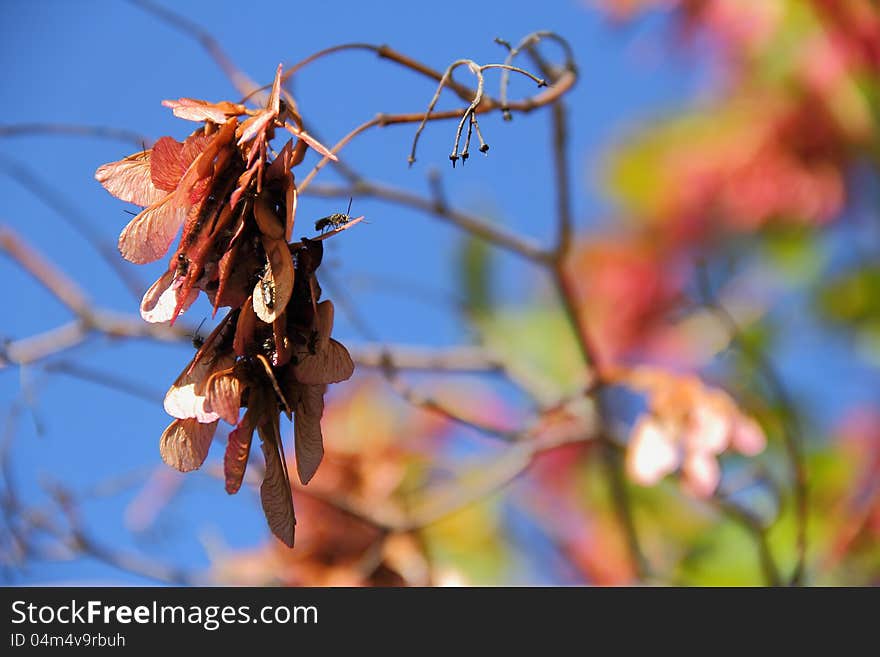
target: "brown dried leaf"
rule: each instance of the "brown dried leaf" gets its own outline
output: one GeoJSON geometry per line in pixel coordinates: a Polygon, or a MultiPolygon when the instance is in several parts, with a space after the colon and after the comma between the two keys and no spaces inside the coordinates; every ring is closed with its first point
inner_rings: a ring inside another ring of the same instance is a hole
{"type": "Polygon", "coordinates": [[[318,338],[317,347],[319,351],[326,349],[329,342],[334,320],[334,306],[331,300],[325,300],[317,305],[317,324],[318,338]]]}
{"type": "Polygon", "coordinates": [[[259,318],[266,323],[272,323],[285,310],[293,289],[295,272],[292,259],[287,243],[282,239],[270,239],[264,236],[262,241],[268,262],[268,268],[260,280],[256,283],[253,294],[253,304],[254,310],[259,318]]]}
{"type": "MultiPolygon", "coordinates": [[[[158,188],[168,191],[174,191],[182,181],[189,170],[203,152],[207,154],[200,165],[201,169],[197,173],[197,178],[202,178],[213,172],[208,169],[222,144],[224,131],[219,132],[209,135],[200,129],[193,133],[182,143],[166,136],[159,139],[154,146],[151,161],[151,175],[153,184],[158,188]]],[[[227,138],[230,130],[226,130],[227,138]]]]}
{"type": "Polygon", "coordinates": [[[293,346],[287,332],[287,320],[286,313],[282,313],[272,325],[275,350],[272,364],[276,367],[280,367],[287,364],[290,360],[293,353],[293,346]]]}
{"type": "Polygon", "coordinates": [[[259,353],[256,358],[262,365],[278,399],[282,404],[289,419],[291,413],[291,409],[285,396],[275,376],[271,365],[266,357],[259,353]]]}
{"type": "Polygon", "coordinates": [[[237,301],[240,296],[243,302],[247,294],[238,286],[234,285],[235,281],[230,285],[232,273],[236,271],[237,257],[240,245],[237,241],[230,244],[218,263],[218,286],[212,300],[214,314],[220,306],[228,306],[238,307],[239,303],[233,306],[233,301],[237,301]]]}
{"type": "Polygon", "coordinates": [[[183,165],[181,154],[185,145],[169,136],[161,137],[154,145],[151,161],[151,179],[156,188],[169,192],[175,189],[186,171],[186,166],[183,165]]]}
{"type": "Polygon", "coordinates": [[[274,240],[278,240],[284,237],[285,231],[285,227],[279,218],[275,213],[267,199],[263,195],[259,195],[254,203],[254,217],[261,233],[268,238],[274,240]]]}
{"type": "Polygon", "coordinates": [[[247,189],[253,177],[257,171],[258,167],[254,166],[249,166],[239,177],[237,183],[238,185],[230,197],[229,205],[234,207],[238,204],[241,198],[247,189]]]}
{"type": "Polygon", "coordinates": [[[273,85],[268,99],[267,101],[266,110],[270,112],[277,117],[280,110],[280,103],[282,76],[283,65],[280,62],[276,69],[276,74],[273,81],[273,85]]]}
{"type": "Polygon", "coordinates": [[[189,205],[182,201],[179,194],[173,192],[166,195],[162,200],[149,206],[131,220],[121,233],[118,242],[118,249],[125,259],[136,264],[143,264],[155,261],[165,255],[186,217],[189,205]]]}
{"type": "Polygon", "coordinates": [[[338,160],[336,155],[304,130],[285,122],[284,127],[290,132],[316,151],[322,156],[334,161],[338,160]]]}
{"type": "Polygon", "coordinates": [[[305,413],[322,417],[324,409],[324,396],[327,389],[327,385],[302,385],[297,396],[297,404],[305,413]]]}
{"type": "Polygon", "coordinates": [[[288,169],[290,169],[302,163],[303,160],[308,149],[308,145],[304,140],[297,139],[289,164],[288,169]]]}
{"type": "Polygon", "coordinates": [[[304,384],[326,384],[337,383],[349,379],[354,371],[354,363],[344,345],[331,338],[324,349],[318,350],[316,354],[306,354],[294,368],[297,381],[304,384]]]}
{"type": "Polygon", "coordinates": [[[280,454],[280,436],[277,417],[259,426],[259,430],[265,461],[265,475],[260,489],[261,501],[271,532],[288,547],[293,547],[296,523],[290,484],[285,465],[280,454]]]}
{"type": "Polygon", "coordinates": [[[176,101],[172,100],[161,101],[163,106],[171,108],[175,116],[182,119],[199,122],[209,120],[215,123],[222,124],[231,116],[241,115],[247,113],[247,108],[243,105],[226,101],[211,103],[203,100],[186,98],[181,98],[176,101]]]}
{"type": "Polygon", "coordinates": [[[241,123],[241,135],[237,143],[241,146],[256,137],[268,128],[272,123],[276,117],[270,112],[264,110],[241,123]]]}
{"type": "Polygon", "coordinates": [[[272,127],[279,114],[282,64],[278,65],[272,88],[265,109],[259,112],[242,123],[241,128],[241,134],[238,144],[241,145],[262,134],[265,137],[265,131],[272,127]]]}
{"type": "Polygon", "coordinates": [[[165,192],[156,188],[152,181],[150,168],[152,149],[148,149],[131,155],[122,160],[103,165],[96,170],[95,177],[108,192],[120,200],[142,206],[149,206],[159,201],[165,196],[165,192]]]}
{"type": "Polygon", "coordinates": [[[231,321],[236,315],[235,310],[224,316],[218,324],[205,340],[202,346],[197,352],[193,359],[177,380],[180,380],[194,369],[196,365],[204,361],[211,362],[216,361],[221,355],[225,355],[232,362],[235,358],[229,353],[230,345],[230,337],[235,327],[231,321]]]}
{"type": "Polygon", "coordinates": [[[289,242],[291,238],[293,230],[298,199],[298,193],[291,173],[286,181],[285,197],[286,211],[285,240],[289,242]]]}
{"type": "Polygon", "coordinates": [[[250,296],[243,305],[241,309],[235,331],[233,346],[235,354],[239,356],[243,356],[247,354],[247,347],[252,344],[255,333],[257,320],[250,296]]]}
{"type": "Polygon", "coordinates": [[[164,408],[169,415],[182,419],[189,418],[195,418],[203,423],[216,421],[220,416],[206,406],[206,390],[209,379],[214,372],[230,368],[234,363],[234,356],[227,354],[214,358],[198,358],[201,351],[196,356],[192,365],[186,368],[168,390],[164,400],[164,408]]]}
{"type": "Polygon", "coordinates": [[[217,424],[217,420],[209,423],[200,423],[195,418],[175,419],[165,431],[160,440],[160,451],[163,461],[170,466],[182,472],[187,472],[198,469],[206,459],[217,424]]]}
{"type": "Polygon", "coordinates": [[[263,405],[260,401],[258,389],[252,389],[250,397],[250,406],[239,424],[229,435],[224,460],[225,485],[227,493],[234,494],[239,490],[245,474],[251,446],[253,433],[263,412],[263,405]]]}
{"type": "Polygon", "coordinates": [[[291,138],[285,145],[267,168],[265,174],[265,179],[267,182],[281,180],[290,175],[290,169],[292,165],[293,151],[293,141],[291,138]]]}
{"type": "Polygon", "coordinates": [[[295,409],[294,428],[296,463],[300,481],[304,485],[308,484],[319,466],[324,454],[323,443],[320,420],[322,416],[324,407],[323,398],[325,386],[318,385],[301,386],[302,390],[295,409]]]}
{"type": "Polygon", "coordinates": [[[217,413],[221,419],[232,425],[238,424],[241,396],[241,386],[238,378],[233,375],[233,369],[213,373],[207,383],[205,409],[217,413]]]}
{"type": "Polygon", "coordinates": [[[251,446],[254,428],[254,424],[245,418],[242,425],[230,432],[224,458],[225,489],[229,495],[237,493],[241,486],[245,474],[251,446]]]}

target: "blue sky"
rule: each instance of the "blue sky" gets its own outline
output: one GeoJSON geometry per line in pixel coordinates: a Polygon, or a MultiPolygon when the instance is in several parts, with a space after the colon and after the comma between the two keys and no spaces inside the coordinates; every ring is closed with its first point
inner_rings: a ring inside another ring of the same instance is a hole
{"type": "MultiPolygon", "coordinates": [[[[488,63],[504,58],[493,37],[514,41],[537,29],[554,29],[572,42],[582,78],[570,97],[574,207],[580,227],[603,220],[609,211],[595,184],[603,150],[641,121],[684,106],[698,94],[707,75],[703,60],[692,51],[667,50],[668,25],[663,14],[624,28],[610,24],[585,2],[501,3],[443,2],[435,10],[417,2],[213,2],[174,2],[175,9],[213,33],[239,67],[257,81],[270,82],[278,62],[292,63],[324,47],[351,41],[386,43],[439,69],[461,56],[488,63]]],[[[132,129],[154,138],[167,134],[181,138],[193,128],[160,105],[162,99],[181,97],[238,100],[236,92],[201,48],[188,37],[128,3],[112,1],[7,0],[0,36],[2,123],[59,122],[132,129]]],[[[21,416],[16,436],[16,470],[22,490],[39,502],[39,481],[55,479],[77,488],[160,464],[157,441],[168,420],[161,406],[116,391],[33,369],[0,372],[0,397],[5,411],[26,393],[34,410],[21,416]]],[[[463,327],[437,296],[455,294],[454,260],[461,235],[432,219],[375,202],[357,200],[352,212],[366,215],[370,222],[333,241],[323,266],[350,289],[373,330],[385,340],[418,344],[461,343],[463,327]],[[399,292],[385,283],[402,279],[421,293],[399,292]]],[[[546,148],[547,116],[540,112],[505,124],[498,116],[480,121],[491,151],[452,171],[447,160],[455,126],[435,123],[423,134],[416,167],[406,166],[414,126],[376,130],[344,152],[353,166],[383,182],[425,190],[429,168],[441,170],[447,195],[458,204],[503,219],[508,228],[546,239],[553,235],[551,165],[546,148]]],[[[184,567],[207,565],[203,541],[218,537],[231,546],[257,545],[266,539],[265,522],[253,497],[227,497],[219,482],[195,475],[149,537],[131,537],[122,525],[122,512],[136,489],[89,503],[84,511],[88,526],[107,542],[140,549],[184,567]]],[[[420,111],[433,94],[434,84],[364,53],[348,53],[318,63],[298,77],[294,90],[302,111],[327,143],[379,112],[420,111]]],[[[0,166],[23,165],[51,187],[111,246],[130,216],[93,179],[95,167],[136,150],[129,145],[108,140],[48,136],[0,139],[0,166]]],[[[3,174],[1,220],[37,247],[60,268],[73,274],[100,307],[136,314],[137,304],[94,251],[51,207],[3,174]]],[[[95,341],[64,356],[155,389],[158,399],[192,354],[186,346],[95,341]]],[[[0,260],[7,310],[0,321],[0,336],[15,339],[67,322],[69,313],[5,258],[0,260]]],[[[146,582],[89,560],[73,564],[35,565],[17,582],[146,582]]],[[[500,298],[510,302],[524,298],[540,284],[533,269],[504,256],[498,262],[500,298]]],[[[345,200],[303,198],[297,224],[346,208],[345,200]]],[[[143,267],[126,264],[146,285],[157,277],[164,264],[143,267]]],[[[358,342],[363,337],[341,316],[336,332],[344,342],[358,342]]],[[[198,305],[187,316],[195,324],[208,313],[198,305]]],[[[532,93],[532,86],[516,81],[513,93],[532,93]]]]}

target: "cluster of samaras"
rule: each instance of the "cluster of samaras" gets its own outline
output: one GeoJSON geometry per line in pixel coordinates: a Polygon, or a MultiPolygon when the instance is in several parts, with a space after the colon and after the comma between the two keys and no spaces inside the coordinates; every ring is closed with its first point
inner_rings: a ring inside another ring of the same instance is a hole
{"type": "Polygon", "coordinates": [[[231,307],[166,394],[164,407],[175,419],[163,434],[159,445],[165,462],[181,471],[195,470],[204,462],[220,418],[236,427],[229,434],[224,465],[227,491],[234,494],[241,487],[255,429],[261,438],[266,466],[260,495],[271,531],[285,543],[293,546],[295,518],[279,426],[280,412],[293,417],[296,464],[301,483],[308,483],[324,455],[320,424],[326,385],[348,379],[355,368],[345,347],[331,338],[333,307],[330,301],[319,302],[321,291],[315,273],[322,260],[322,241],[305,239],[290,245],[298,196],[291,168],[301,162],[308,147],[334,159],[331,153],[303,131],[295,109],[281,100],[281,70],[279,66],[266,108],[255,111],[231,102],[210,103],[191,99],[163,102],[179,117],[203,124],[182,143],[165,136],[151,148],[99,168],[96,177],[114,197],[145,207],[121,232],[118,248],[125,259],[139,264],[154,261],[167,254],[178,231],[183,228],[178,248],[170,258],[168,270],[145,292],[140,311],[148,322],[173,322],[203,290],[215,308],[231,307]],[[269,145],[278,127],[295,135],[274,157],[269,145]]]}

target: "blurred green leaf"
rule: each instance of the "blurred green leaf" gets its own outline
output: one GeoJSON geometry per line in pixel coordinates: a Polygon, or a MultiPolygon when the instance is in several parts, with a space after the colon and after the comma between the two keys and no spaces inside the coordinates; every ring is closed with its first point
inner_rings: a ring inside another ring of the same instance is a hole
{"type": "Polygon", "coordinates": [[[744,529],[730,519],[722,519],[716,524],[706,529],[690,546],[690,550],[680,565],[679,575],[686,585],[707,586],[750,586],[764,584],[764,579],[761,571],[757,548],[753,539],[744,529]]]}
{"type": "Polygon", "coordinates": [[[866,329],[873,333],[880,331],[880,266],[871,264],[849,271],[826,282],[819,290],[816,297],[816,305],[822,316],[835,323],[849,325],[855,328],[866,329]]]}
{"type": "Polygon", "coordinates": [[[764,230],[762,234],[764,251],[767,256],[791,281],[804,281],[816,278],[821,272],[824,266],[824,260],[815,231],[803,226],[781,226],[777,224],[764,230]]]}
{"type": "Polygon", "coordinates": [[[668,170],[664,163],[675,151],[678,144],[692,138],[695,132],[699,132],[705,117],[694,116],[678,118],[654,125],[650,129],[638,133],[617,148],[608,156],[604,183],[607,190],[615,202],[619,203],[625,211],[634,215],[650,215],[662,202],[665,194],[675,180],[675,176],[663,175],[668,170]]]}
{"type": "Polygon", "coordinates": [[[484,316],[490,313],[494,305],[492,294],[492,252],[488,244],[484,241],[471,236],[465,236],[462,246],[457,253],[457,261],[455,269],[458,273],[459,279],[459,288],[462,292],[468,312],[475,317],[484,316]]]}
{"type": "Polygon", "coordinates": [[[558,308],[537,307],[514,309],[497,309],[479,323],[484,343],[505,362],[513,364],[518,371],[532,371],[549,385],[556,386],[558,395],[579,384],[583,370],[580,363],[579,351],[570,326],[558,308]]]}
{"type": "Polygon", "coordinates": [[[774,324],[768,321],[757,321],[739,327],[739,333],[737,337],[740,343],[741,348],[739,350],[741,357],[751,362],[748,354],[766,353],[772,351],[774,340],[778,334],[778,330],[774,324]]]}

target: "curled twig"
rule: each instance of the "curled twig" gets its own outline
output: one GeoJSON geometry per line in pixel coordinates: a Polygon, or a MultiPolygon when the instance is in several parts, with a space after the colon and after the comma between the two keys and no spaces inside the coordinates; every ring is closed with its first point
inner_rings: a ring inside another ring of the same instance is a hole
{"type": "Polygon", "coordinates": [[[462,59],[454,62],[448,67],[443,75],[414,136],[410,154],[408,160],[410,167],[415,161],[415,155],[419,139],[425,126],[430,119],[437,102],[444,87],[448,86],[455,69],[464,65],[477,78],[477,88],[468,107],[462,113],[456,132],[453,148],[450,159],[454,168],[459,158],[464,162],[468,159],[471,133],[473,129],[477,130],[480,142],[480,151],[486,153],[489,147],[485,142],[476,123],[475,114],[484,101],[484,90],[485,82],[483,72],[490,69],[502,69],[504,73],[517,72],[531,79],[537,83],[539,88],[546,86],[545,80],[534,75],[523,69],[506,64],[491,64],[479,65],[471,59],[462,59]],[[467,122],[468,128],[464,148],[459,150],[462,132],[467,122]]]}
{"type": "MultiPolygon", "coordinates": [[[[551,40],[559,44],[564,51],[565,57],[564,69],[570,71],[576,70],[573,50],[568,42],[556,33],[548,31],[539,31],[528,35],[519,42],[516,47],[512,47],[510,43],[497,37],[494,41],[507,49],[508,55],[505,60],[504,64],[509,67],[515,58],[522,50],[534,47],[542,40],[551,40]]],[[[500,85],[500,101],[504,120],[511,120],[512,116],[508,102],[508,90],[511,68],[502,71],[500,85]]]]}

